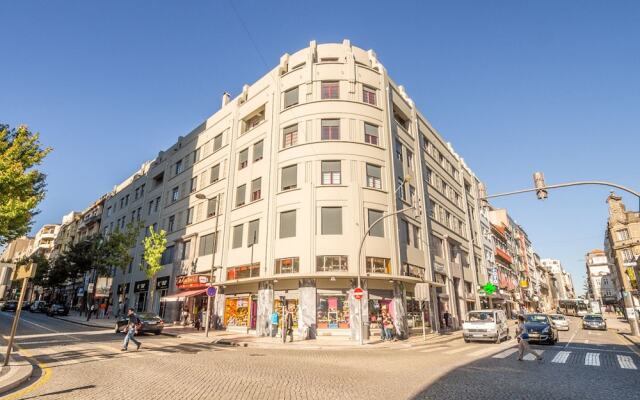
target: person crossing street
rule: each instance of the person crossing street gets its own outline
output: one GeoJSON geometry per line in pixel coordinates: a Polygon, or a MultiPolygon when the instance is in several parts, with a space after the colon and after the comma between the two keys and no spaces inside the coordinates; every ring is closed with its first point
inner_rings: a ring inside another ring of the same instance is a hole
{"type": "Polygon", "coordinates": [[[128,308],[128,322],[125,328],[125,332],[126,334],[121,351],[128,351],[129,340],[136,344],[136,351],[141,347],[142,343],[135,339],[134,335],[136,334],[141,324],[140,320],[134,312],[133,308],[128,308]]]}
{"type": "Polygon", "coordinates": [[[519,351],[518,356],[518,361],[522,361],[526,353],[529,353],[534,355],[538,361],[542,361],[542,356],[538,353],[530,348],[528,341],[529,337],[525,327],[525,317],[522,315],[518,315],[518,323],[516,331],[519,351]]]}

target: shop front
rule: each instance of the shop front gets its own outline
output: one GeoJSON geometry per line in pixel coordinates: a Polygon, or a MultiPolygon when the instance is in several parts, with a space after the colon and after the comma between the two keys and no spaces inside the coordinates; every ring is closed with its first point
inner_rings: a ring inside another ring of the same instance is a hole
{"type": "Polygon", "coordinates": [[[224,311],[222,317],[223,324],[228,331],[248,333],[256,330],[258,317],[258,283],[248,283],[234,286],[226,286],[224,300],[224,311]]]}
{"type": "Polygon", "coordinates": [[[350,314],[348,294],[348,290],[339,290],[317,289],[317,301],[316,322],[319,336],[325,333],[333,333],[337,334],[342,333],[348,335],[350,332],[350,314]]]}
{"type": "Polygon", "coordinates": [[[117,291],[117,309],[113,311],[119,316],[125,315],[127,309],[129,305],[129,292],[130,284],[128,283],[118,284],[117,291]]]}
{"type": "Polygon", "coordinates": [[[166,312],[166,302],[161,302],[160,299],[167,296],[169,285],[170,280],[170,276],[163,276],[156,279],[154,302],[153,311],[158,313],[159,316],[164,319],[166,312]]]}
{"type": "Polygon", "coordinates": [[[394,321],[396,318],[396,312],[393,297],[393,290],[369,289],[368,294],[368,305],[370,328],[370,332],[371,336],[381,335],[383,316],[387,313],[394,321]]]}
{"type": "Polygon", "coordinates": [[[147,302],[148,298],[149,284],[149,280],[143,280],[141,281],[136,281],[134,285],[134,308],[136,312],[141,312],[146,311],[147,302]]]}
{"type": "MultiPolygon", "coordinates": [[[[159,308],[163,319],[173,321],[179,323],[184,326],[200,326],[204,318],[202,313],[206,308],[207,301],[206,290],[209,285],[209,275],[197,274],[192,275],[182,275],[176,277],[176,286],[177,292],[171,295],[160,296],[160,303],[159,308]]],[[[169,282],[168,277],[162,277],[167,279],[160,283],[162,285],[169,282]]],[[[165,293],[169,289],[164,289],[165,293]]],[[[158,288],[158,282],[156,287],[158,288]]]]}

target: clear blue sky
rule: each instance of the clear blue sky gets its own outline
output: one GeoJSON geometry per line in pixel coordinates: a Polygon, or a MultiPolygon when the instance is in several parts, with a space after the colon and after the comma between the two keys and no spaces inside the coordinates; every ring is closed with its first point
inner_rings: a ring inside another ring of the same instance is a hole
{"type": "MultiPolygon", "coordinates": [[[[222,91],[237,95],[243,84],[253,82],[278,62],[281,55],[307,46],[309,41],[328,42],[349,38],[355,46],[374,49],[396,82],[404,85],[416,104],[494,193],[530,186],[532,171],[544,170],[548,183],[582,179],[606,179],[640,189],[638,148],[640,113],[640,3],[635,1],[507,1],[427,2],[279,1],[237,1],[233,3],[258,47],[261,58],[228,1],[148,2],[25,1],[1,3],[0,119],[13,126],[23,122],[42,134],[42,142],[56,149],[42,166],[48,175],[48,194],[34,225],[59,221],[69,210],[81,210],[134,171],[145,160],[150,159],[217,110],[222,91]]],[[[578,188],[552,192],[545,203],[526,195],[494,201],[495,206],[508,208],[515,219],[524,226],[542,257],[559,258],[573,275],[576,288],[582,288],[585,252],[602,246],[606,215],[607,188],[578,188]]],[[[627,204],[637,210],[637,201],[626,196],[627,204]]]]}

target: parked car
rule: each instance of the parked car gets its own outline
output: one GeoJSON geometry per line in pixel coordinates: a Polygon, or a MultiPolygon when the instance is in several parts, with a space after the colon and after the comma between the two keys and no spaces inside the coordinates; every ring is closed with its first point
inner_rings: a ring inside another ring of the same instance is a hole
{"type": "Polygon", "coordinates": [[[570,331],[569,330],[569,322],[565,317],[564,315],[560,314],[550,314],[549,316],[557,329],[558,330],[570,331]]]}
{"type": "Polygon", "coordinates": [[[509,332],[506,314],[503,310],[498,310],[484,309],[486,310],[469,311],[463,323],[463,337],[466,343],[472,340],[491,341],[499,343],[504,339],[509,339],[509,332]]]}
{"type": "Polygon", "coordinates": [[[592,329],[607,330],[607,325],[605,319],[601,315],[591,314],[586,314],[582,319],[582,325],[583,329],[592,329]]]}
{"type": "Polygon", "coordinates": [[[557,329],[553,324],[550,317],[545,314],[529,314],[525,315],[525,328],[529,338],[529,342],[536,342],[548,344],[555,344],[558,340],[558,334],[557,329]]]}
{"type": "Polygon", "coordinates": [[[29,308],[30,313],[31,312],[41,312],[43,313],[47,311],[48,307],[47,303],[44,301],[34,301],[29,308]]]}
{"type": "MultiPolygon", "coordinates": [[[[152,333],[158,336],[162,331],[164,327],[164,321],[157,314],[146,312],[135,313],[142,323],[142,328],[138,333],[152,333]]],[[[115,334],[123,332],[128,323],[128,317],[125,316],[118,319],[115,325],[115,334]]]]}
{"type": "Polygon", "coordinates": [[[17,309],[18,302],[14,300],[9,300],[4,303],[0,309],[2,311],[14,311],[14,313],[17,309]]]}
{"type": "Polygon", "coordinates": [[[50,305],[47,311],[47,315],[50,316],[57,315],[61,315],[65,316],[69,314],[69,308],[66,304],[60,303],[55,303],[50,305]]]}

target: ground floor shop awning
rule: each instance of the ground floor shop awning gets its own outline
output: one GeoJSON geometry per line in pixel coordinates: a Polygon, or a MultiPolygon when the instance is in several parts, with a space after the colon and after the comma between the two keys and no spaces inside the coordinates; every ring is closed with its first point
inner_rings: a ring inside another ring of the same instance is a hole
{"type": "Polygon", "coordinates": [[[205,293],[207,289],[196,289],[198,290],[193,290],[180,292],[175,294],[163,297],[162,297],[160,301],[168,302],[172,302],[179,301],[186,298],[196,296],[205,293]]]}

